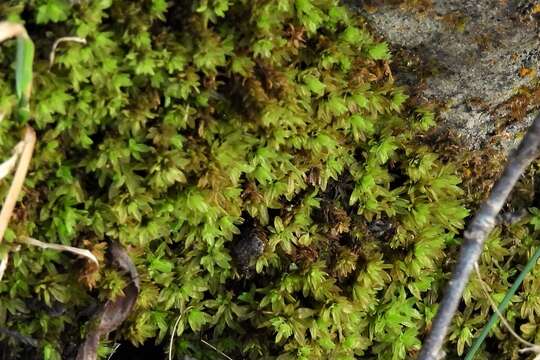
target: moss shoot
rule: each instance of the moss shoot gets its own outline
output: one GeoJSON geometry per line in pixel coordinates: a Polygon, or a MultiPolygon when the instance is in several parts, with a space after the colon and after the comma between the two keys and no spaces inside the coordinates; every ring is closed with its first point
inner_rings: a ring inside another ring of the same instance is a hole
{"type": "MultiPolygon", "coordinates": [[[[447,248],[457,245],[467,212],[456,165],[441,158],[418,138],[433,124],[433,113],[406,105],[407,94],[393,82],[388,45],[369,34],[362,19],[334,0],[79,0],[7,0],[0,4],[1,17],[24,24],[36,46],[35,75],[30,121],[38,134],[38,142],[24,191],[0,252],[10,251],[11,259],[0,287],[0,326],[39,341],[37,349],[0,332],[0,354],[10,359],[41,358],[51,360],[71,358],[88,331],[88,321],[98,304],[119,295],[129,279],[112,267],[102,266],[98,271],[66,253],[17,246],[17,239],[26,235],[44,241],[86,248],[103,261],[110,241],[123,243],[137,267],[142,289],[134,309],[122,328],[101,344],[101,355],[105,360],[116,342],[167,344],[172,335],[174,358],[217,359],[221,356],[201,339],[235,359],[404,359],[414,357],[431,322],[450,263],[447,248]],[[52,44],[64,35],[85,38],[88,44],[63,43],[57,50],[51,70],[48,61],[52,44]]],[[[8,118],[0,123],[0,155],[9,154],[24,124],[16,121],[12,65],[16,43],[7,42],[0,53],[0,109],[8,118]]],[[[468,292],[465,301],[484,299],[459,315],[448,352],[460,353],[486,318],[489,305],[477,285],[468,292]]],[[[492,269],[508,256],[500,231],[492,237],[484,260],[492,269]]],[[[503,287],[508,276],[485,281],[503,287]]],[[[518,346],[509,340],[504,351],[515,352],[518,346]]],[[[9,184],[0,182],[2,200],[9,184]]],[[[525,316],[536,310],[524,306],[525,316]]]]}

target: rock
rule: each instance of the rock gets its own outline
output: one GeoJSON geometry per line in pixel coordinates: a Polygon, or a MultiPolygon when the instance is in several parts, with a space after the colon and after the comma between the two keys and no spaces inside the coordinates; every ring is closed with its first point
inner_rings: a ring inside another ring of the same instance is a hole
{"type": "Polygon", "coordinates": [[[352,4],[366,17],[372,29],[390,43],[394,51],[393,69],[398,81],[408,86],[420,102],[431,102],[439,105],[439,117],[443,127],[453,129],[471,149],[478,148],[489,142],[501,144],[506,147],[512,144],[518,132],[526,128],[532,121],[534,110],[540,106],[540,92],[535,84],[540,63],[540,28],[537,21],[540,10],[540,1],[498,0],[406,0],[402,1],[375,1],[352,4]]]}
{"type": "Polygon", "coordinates": [[[253,267],[255,261],[263,254],[267,238],[263,228],[252,220],[249,220],[241,229],[241,233],[235,239],[232,251],[232,256],[240,272],[249,277],[251,268],[253,267]]]}

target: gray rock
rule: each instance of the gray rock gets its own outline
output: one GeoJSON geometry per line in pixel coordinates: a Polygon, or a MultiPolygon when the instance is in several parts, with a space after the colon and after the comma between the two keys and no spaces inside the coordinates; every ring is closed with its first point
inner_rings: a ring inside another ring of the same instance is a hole
{"type": "Polygon", "coordinates": [[[514,142],[515,134],[528,127],[533,117],[531,113],[540,105],[540,99],[525,102],[523,116],[515,116],[508,107],[509,103],[522,87],[535,88],[535,76],[525,75],[524,71],[538,71],[540,66],[540,31],[535,12],[540,1],[506,0],[432,0],[430,6],[420,9],[402,4],[415,2],[411,0],[400,1],[402,6],[386,1],[372,1],[368,9],[364,2],[348,2],[365,16],[373,30],[389,42],[394,50],[394,67],[398,81],[412,87],[422,83],[422,87],[417,89],[415,94],[421,102],[433,102],[442,105],[439,116],[443,126],[454,129],[471,148],[477,148],[490,141],[495,132],[499,133],[498,142],[506,147],[514,142]]]}
{"type": "Polygon", "coordinates": [[[252,220],[251,220],[241,228],[241,233],[235,239],[232,250],[232,256],[238,267],[238,270],[244,275],[248,277],[251,275],[251,269],[253,266],[255,261],[263,254],[266,241],[266,235],[262,227],[261,227],[252,220]]]}

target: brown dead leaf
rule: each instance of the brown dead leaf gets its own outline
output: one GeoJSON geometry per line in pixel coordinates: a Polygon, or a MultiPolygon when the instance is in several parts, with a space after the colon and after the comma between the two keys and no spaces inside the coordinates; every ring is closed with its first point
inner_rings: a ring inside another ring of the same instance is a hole
{"type": "MultiPolygon", "coordinates": [[[[98,271],[98,267],[94,263],[90,262],[85,262],[84,266],[79,276],[80,281],[87,287],[90,289],[94,288],[96,283],[100,278],[102,274],[98,271]]],[[[83,240],[83,244],[85,248],[89,249],[94,256],[98,259],[99,263],[103,263],[105,259],[105,251],[107,248],[107,242],[94,243],[88,240],[83,240]]]]}
{"type": "Polygon", "coordinates": [[[89,332],[85,341],[79,348],[76,360],[97,360],[97,349],[100,338],[106,336],[120,326],[129,315],[137,299],[140,288],[139,276],[134,264],[123,247],[117,243],[113,242],[110,247],[110,253],[112,260],[112,264],[127,274],[131,280],[127,286],[123,290],[123,294],[115,298],[115,300],[109,300],[104,303],[94,319],[95,327],[89,332]]]}

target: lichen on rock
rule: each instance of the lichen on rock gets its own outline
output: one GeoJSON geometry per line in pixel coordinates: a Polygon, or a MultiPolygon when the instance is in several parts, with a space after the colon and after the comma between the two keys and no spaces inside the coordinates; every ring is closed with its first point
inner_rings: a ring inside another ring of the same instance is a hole
{"type": "MultiPolygon", "coordinates": [[[[540,8],[537,1],[508,1],[486,0],[475,1],[457,0],[432,0],[418,8],[412,1],[372,1],[368,10],[361,9],[373,30],[383,36],[398,51],[403,50],[406,58],[419,58],[412,67],[402,66],[396,69],[398,79],[411,86],[421,103],[429,102],[437,105],[442,124],[460,134],[465,144],[472,149],[478,149],[489,144],[502,145],[506,148],[515,145],[514,138],[532,122],[532,111],[540,107],[536,101],[520,102],[523,114],[516,118],[506,104],[526,89],[538,89],[537,73],[540,69],[538,13],[540,8]]],[[[401,64],[406,62],[398,59],[401,64]]]]}

